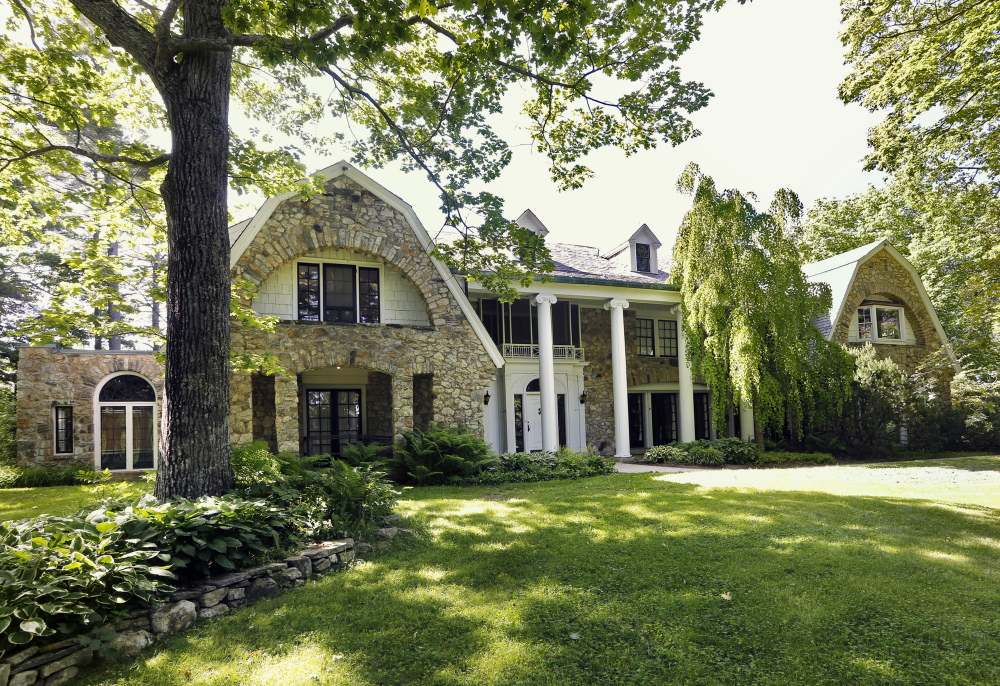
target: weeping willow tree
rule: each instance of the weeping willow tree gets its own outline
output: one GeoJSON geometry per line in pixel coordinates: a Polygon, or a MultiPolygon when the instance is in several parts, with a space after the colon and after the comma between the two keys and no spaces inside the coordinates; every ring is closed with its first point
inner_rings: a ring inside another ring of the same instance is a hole
{"type": "Polygon", "coordinates": [[[678,191],[693,196],[693,206],[683,219],[673,253],[675,283],[680,285],[683,297],[683,324],[688,358],[694,374],[699,375],[712,391],[713,411],[718,430],[723,428],[730,403],[748,403],[753,407],[757,445],[763,447],[763,428],[777,428],[788,422],[801,432],[804,417],[814,420],[839,415],[850,388],[851,360],[841,346],[827,342],[811,321],[830,310],[831,298],[829,286],[805,282],[794,237],[803,208],[796,194],[786,188],[778,191],[767,213],[758,212],[748,197],[737,190],[718,191],[711,177],[705,175],[692,162],[677,181],[678,191]]]}

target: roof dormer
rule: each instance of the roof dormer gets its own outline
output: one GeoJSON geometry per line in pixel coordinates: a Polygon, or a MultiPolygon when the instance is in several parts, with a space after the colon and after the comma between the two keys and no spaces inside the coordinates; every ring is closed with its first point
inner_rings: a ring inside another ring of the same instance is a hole
{"type": "Polygon", "coordinates": [[[535,234],[544,237],[548,235],[549,231],[533,212],[532,210],[526,209],[518,218],[516,221],[518,225],[531,231],[535,234]]]}
{"type": "Polygon", "coordinates": [[[657,253],[661,243],[645,223],[628,240],[602,256],[607,259],[620,261],[622,267],[639,274],[657,275],[659,271],[657,253]]]}

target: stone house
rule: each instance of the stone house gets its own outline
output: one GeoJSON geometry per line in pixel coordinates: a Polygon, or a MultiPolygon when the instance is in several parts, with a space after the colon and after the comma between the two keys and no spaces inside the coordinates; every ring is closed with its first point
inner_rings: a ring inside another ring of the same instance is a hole
{"type": "Polygon", "coordinates": [[[815,323],[827,338],[850,347],[872,344],[881,358],[891,358],[908,375],[913,374],[930,357],[936,355],[940,359],[932,370],[936,380],[936,394],[943,403],[950,401],[950,383],[959,368],[956,358],[920,278],[912,264],[887,241],[883,239],[811,264],[803,265],[803,271],[808,281],[829,283],[832,293],[832,307],[830,312],[815,323]]]}
{"type": "MultiPolygon", "coordinates": [[[[549,244],[557,267],[550,281],[518,289],[521,297],[508,305],[475,282],[466,282],[430,256],[433,244],[410,205],[343,161],[324,170],[325,191],[304,202],[292,193],[269,199],[252,219],[230,227],[232,277],[252,283],[254,311],[280,319],[273,333],[234,327],[231,344],[238,351],[275,353],[287,375],[232,374],[232,442],[266,441],[273,449],[303,454],[339,453],[342,446],[358,441],[390,443],[407,430],[425,428],[432,420],[480,431],[498,451],[593,447],[605,454],[625,456],[668,441],[715,437],[707,388],[693,377],[685,359],[679,290],[669,283],[658,239],[645,224],[608,253],[582,245],[549,244]]],[[[47,346],[22,348],[18,372],[18,452],[23,465],[84,462],[125,472],[155,467],[162,391],[161,370],[151,352],[67,350],[47,346]]],[[[868,307],[877,343],[890,343],[887,326],[898,320],[902,337],[891,342],[893,354],[915,364],[928,351],[948,344],[913,269],[888,244],[843,261],[833,257],[806,274],[831,281],[840,303],[830,317],[830,335],[857,336],[856,313],[868,307]]],[[[752,415],[736,407],[726,421],[727,435],[751,437],[752,415]]],[[[530,209],[518,221],[536,233],[549,233],[530,209]]]]}

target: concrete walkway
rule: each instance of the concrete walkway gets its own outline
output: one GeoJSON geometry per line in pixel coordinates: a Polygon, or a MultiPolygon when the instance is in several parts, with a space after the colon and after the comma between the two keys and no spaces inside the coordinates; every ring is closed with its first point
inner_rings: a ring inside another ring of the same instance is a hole
{"type": "Polygon", "coordinates": [[[681,472],[696,471],[695,469],[686,467],[676,467],[659,464],[636,464],[620,462],[616,462],[615,469],[621,473],[639,473],[662,472],[681,472]]]}

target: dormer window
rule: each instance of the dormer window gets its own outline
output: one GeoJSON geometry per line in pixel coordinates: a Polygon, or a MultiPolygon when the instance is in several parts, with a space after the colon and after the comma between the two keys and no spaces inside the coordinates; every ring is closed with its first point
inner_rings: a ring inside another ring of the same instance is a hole
{"type": "Polygon", "coordinates": [[[649,244],[637,243],[635,245],[636,272],[650,273],[651,269],[651,249],[649,244]]]}
{"type": "Polygon", "coordinates": [[[868,305],[859,308],[857,312],[858,340],[881,341],[904,341],[904,325],[903,308],[899,306],[875,305],[868,305]]]}

